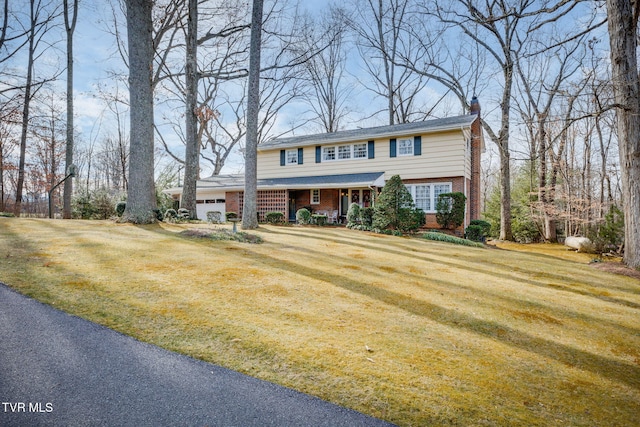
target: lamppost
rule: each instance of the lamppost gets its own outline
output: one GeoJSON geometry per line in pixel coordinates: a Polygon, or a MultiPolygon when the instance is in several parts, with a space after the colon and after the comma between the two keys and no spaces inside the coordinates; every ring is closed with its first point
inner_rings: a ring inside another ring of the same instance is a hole
{"type": "Polygon", "coordinates": [[[76,173],[76,166],[72,163],[67,170],[67,174],[61,181],[56,184],[49,190],[48,195],[48,202],[49,218],[53,218],[53,203],[52,194],[55,189],[63,183],[69,178],[75,177],[76,173]]]}

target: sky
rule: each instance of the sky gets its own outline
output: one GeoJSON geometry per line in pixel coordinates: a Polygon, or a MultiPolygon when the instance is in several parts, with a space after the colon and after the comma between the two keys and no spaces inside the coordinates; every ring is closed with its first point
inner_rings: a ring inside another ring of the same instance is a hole
{"type": "MultiPolygon", "coordinates": [[[[114,87],[113,70],[127,73],[121,59],[115,51],[115,38],[113,34],[113,23],[110,2],[106,1],[80,0],[80,11],[77,28],[74,37],[74,84],[75,124],[80,130],[84,139],[89,140],[102,137],[106,133],[115,131],[113,121],[108,118],[111,114],[107,111],[104,102],[95,96],[98,86],[107,87],[114,87]]],[[[236,173],[241,171],[243,167],[243,160],[238,152],[229,159],[223,173],[236,173]]],[[[313,0],[302,0],[302,6],[313,13],[320,13],[324,9],[328,8],[329,2],[313,0]]],[[[178,151],[182,150],[182,145],[177,139],[173,139],[171,133],[164,134],[178,151]]],[[[280,118],[283,123],[288,122],[288,117],[297,113],[293,111],[284,111],[280,118]]],[[[202,174],[206,175],[206,163],[202,163],[204,170],[202,174]]],[[[120,95],[128,97],[128,92],[120,95]]],[[[59,83],[65,86],[64,80],[59,83]]]]}
{"type": "MultiPolygon", "coordinates": [[[[81,140],[87,142],[98,141],[110,133],[115,134],[115,127],[112,112],[108,111],[104,102],[97,95],[99,87],[108,93],[114,96],[114,86],[113,71],[119,71],[126,74],[126,70],[115,48],[114,28],[110,6],[115,0],[106,1],[80,0],[80,12],[74,40],[74,76],[75,124],[81,132],[81,140]]],[[[288,128],[291,119],[299,114],[302,107],[298,104],[282,112],[279,117],[279,123],[282,129],[288,128]]],[[[329,1],[302,0],[302,6],[316,15],[329,8],[329,1]]],[[[353,104],[361,110],[371,106],[371,102],[363,102],[372,98],[370,92],[360,91],[353,94],[353,104]]],[[[222,171],[226,173],[239,172],[242,168],[242,158],[237,155],[228,161],[228,166],[222,171]]],[[[435,99],[442,96],[431,87],[422,94],[427,99],[435,99]]],[[[378,125],[383,123],[370,120],[351,124],[347,127],[378,125]]],[[[165,135],[169,138],[171,144],[179,149],[182,145],[176,137],[171,137],[172,133],[168,131],[165,135]]],[[[487,117],[488,103],[481,93],[480,101],[483,106],[483,115],[487,117]]],[[[63,73],[58,84],[61,94],[65,89],[65,76],[63,73]]],[[[64,42],[60,42],[58,55],[64,58],[64,42]]],[[[119,96],[129,97],[125,88],[119,96]]],[[[128,114],[123,114],[123,120],[128,121],[128,114]]],[[[308,133],[307,128],[296,133],[308,133]]],[[[367,112],[361,111],[359,119],[367,112]]],[[[64,35],[60,34],[60,40],[64,40],[64,35]]],[[[161,114],[156,114],[157,120],[161,114]]],[[[125,19],[122,15],[118,19],[125,19]]],[[[206,169],[202,175],[207,174],[206,169]]],[[[455,114],[461,113],[455,110],[455,114]]]]}

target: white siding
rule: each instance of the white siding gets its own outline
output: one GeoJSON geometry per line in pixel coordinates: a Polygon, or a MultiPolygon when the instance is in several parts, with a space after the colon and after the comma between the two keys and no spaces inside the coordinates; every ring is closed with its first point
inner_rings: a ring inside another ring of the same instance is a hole
{"type": "Polygon", "coordinates": [[[316,163],[316,146],[304,146],[303,164],[280,166],[280,149],[271,150],[258,152],[258,178],[279,178],[373,172],[385,172],[385,180],[397,174],[403,179],[413,179],[464,176],[469,177],[469,161],[466,154],[466,140],[461,130],[421,136],[422,155],[416,156],[404,156],[390,157],[390,139],[375,140],[375,159],[359,159],[339,160],[316,163]]]}

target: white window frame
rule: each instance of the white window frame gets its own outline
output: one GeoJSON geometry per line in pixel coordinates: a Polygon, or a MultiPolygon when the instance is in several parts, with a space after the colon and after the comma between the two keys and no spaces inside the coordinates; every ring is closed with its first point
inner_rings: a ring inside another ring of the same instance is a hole
{"type": "Polygon", "coordinates": [[[415,203],[417,208],[423,209],[427,213],[436,213],[436,209],[437,201],[439,194],[448,193],[452,192],[452,182],[431,182],[433,183],[428,183],[408,185],[407,187],[415,203]],[[425,209],[423,204],[418,205],[417,200],[417,187],[429,187],[429,193],[428,198],[430,206],[430,209],[425,209]],[[444,192],[442,188],[440,188],[436,195],[436,187],[446,187],[447,187],[444,192]]]}
{"type": "Polygon", "coordinates": [[[337,146],[337,159],[340,160],[350,160],[352,156],[351,157],[352,151],[352,146],[350,145],[339,145],[341,146],[337,146]]]}
{"type": "Polygon", "coordinates": [[[285,154],[286,156],[286,165],[294,165],[298,164],[298,150],[296,149],[288,149],[285,154]]]}
{"type": "Polygon", "coordinates": [[[322,161],[335,161],[336,159],[336,148],[335,146],[332,146],[328,147],[323,147],[322,154],[322,161]]]}
{"type": "Polygon", "coordinates": [[[321,201],[320,196],[320,189],[311,189],[310,192],[310,202],[312,205],[316,205],[320,204],[321,201]]]}
{"type": "Polygon", "coordinates": [[[397,152],[398,156],[413,156],[414,154],[414,141],[411,139],[399,139],[397,142],[397,152]]]}
{"type": "Polygon", "coordinates": [[[368,159],[368,143],[363,143],[347,144],[328,146],[322,147],[322,162],[344,161],[364,159],[368,159]]]}
{"type": "Polygon", "coordinates": [[[358,143],[352,145],[353,157],[355,159],[364,159],[368,158],[368,144],[366,143],[358,143]]]}

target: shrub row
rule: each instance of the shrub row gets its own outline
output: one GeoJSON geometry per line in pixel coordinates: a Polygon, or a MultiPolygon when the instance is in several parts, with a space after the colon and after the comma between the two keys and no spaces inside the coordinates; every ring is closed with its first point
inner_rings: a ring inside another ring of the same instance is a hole
{"type": "Polygon", "coordinates": [[[436,232],[427,232],[422,235],[424,239],[443,242],[462,245],[466,246],[477,247],[485,247],[482,243],[477,242],[453,236],[444,233],[436,232]]]}

